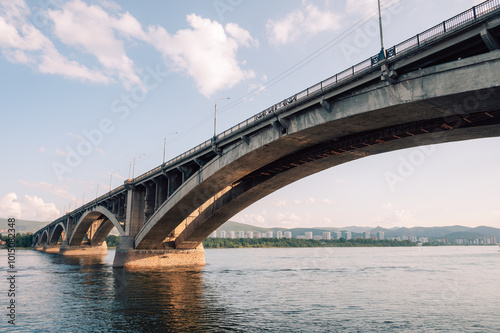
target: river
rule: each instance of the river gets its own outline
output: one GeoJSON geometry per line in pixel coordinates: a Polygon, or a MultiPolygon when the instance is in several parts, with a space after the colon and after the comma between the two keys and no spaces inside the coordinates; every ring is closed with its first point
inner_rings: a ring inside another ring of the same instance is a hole
{"type": "MultiPolygon", "coordinates": [[[[327,332],[500,332],[500,250],[496,246],[462,247],[360,248],[277,248],[255,249],[206,249],[207,266],[200,268],[152,270],[112,269],[114,250],[109,250],[106,257],[71,258],[28,250],[18,250],[16,258],[16,326],[8,324],[7,280],[3,278],[1,331],[8,332],[327,332]]],[[[5,273],[8,252],[1,250],[2,266],[5,273]]]]}

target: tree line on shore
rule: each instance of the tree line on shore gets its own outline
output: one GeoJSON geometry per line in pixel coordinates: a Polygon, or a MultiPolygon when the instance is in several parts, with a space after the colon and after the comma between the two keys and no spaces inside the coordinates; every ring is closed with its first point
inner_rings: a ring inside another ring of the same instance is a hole
{"type": "MultiPolygon", "coordinates": [[[[406,240],[401,241],[393,240],[355,239],[345,240],[347,239],[342,238],[338,240],[315,240],[275,238],[244,239],[242,238],[230,239],[226,238],[208,238],[203,241],[203,246],[206,248],[240,248],[277,247],[387,247],[416,246],[416,243],[406,240]]],[[[423,245],[431,245],[430,243],[426,243],[423,245]]]]}

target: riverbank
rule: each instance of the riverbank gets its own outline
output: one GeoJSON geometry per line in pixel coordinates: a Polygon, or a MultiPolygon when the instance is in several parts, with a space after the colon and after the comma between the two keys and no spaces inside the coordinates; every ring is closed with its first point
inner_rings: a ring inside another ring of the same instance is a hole
{"type": "Polygon", "coordinates": [[[426,246],[435,245],[432,243],[419,244],[409,241],[362,239],[352,239],[348,240],[344,239],[336,240],[316,240],[294,239],[281,239],[271,238],[249,239],[238,239],[216,238],[208,238],[202,242],[205,248],[259,248],[304,247],[408,247],[422,245],[426,246]]]}

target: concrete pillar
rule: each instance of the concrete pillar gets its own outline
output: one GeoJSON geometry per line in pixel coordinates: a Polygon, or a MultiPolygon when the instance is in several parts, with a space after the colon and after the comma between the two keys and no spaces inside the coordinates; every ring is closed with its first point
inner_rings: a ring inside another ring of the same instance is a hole
{"type": "Polygon", "coordinates": [[[146,221],[153,215],[155,211],[156,193],[156,184],[153,182],[149,182],[145,184],[146,191],[145,198],[145,221],[146,221]]]}
{"type": "Polygon", "coordinates": [[[125,236],[135,237],[144,225],[145,217],[145,198],[146,192],[144,186],[138,186],[131,189],[127,191],[127,204],[126,221],[125,236]]]}
{"type": "Polygon", "coordinates": [[[59,255],[74,256],[97,255],[107,255],[107,246],[106,242],[103,242],[102,245],[98,246],[84,245],[86,244],[70,246],[66,240],[61,245],[59,251],[59,255]]]}
{"type": "Polygon", "coordinates": [[[166,177],[162,176],[159,177],[152,180],[156,183],[156,194],[155,207],[155,211],[158,210],[161,205],[167,200],[168,194],[168,181],[166,177]]]}
{"type": "MultiPolygon", "coordinates": [[[[201,244],[198,248],[190,250],[168,249],[155,249],[149,250],[143,249],[139,250],[123,248],[121,242],[116,251],[113,266],[113,267],[120,268],[147,267],[181,267],[204,266],[205,264],[204,248],[201,244]]],[[[123,246],[128,240],[130,243],[130,238],[124,242],[123,246]]]]}
{"type": "Polygon", "coordinates": [[[60,245],[53,245],[45,244],[41,250],[42,251],[46,253],[50,253],[55,254],[59,253],[60,249],[60,245]]]}
{"type": "Polygon", "coordinates": [[[143,249],[139,250],[135,249],[135,244],[134,239],[143,226],[145,221],[145,213],[147,190],[142,186],[138,186],[128,190],[127,196],[127,214],[125,235],[121,237],[120,243],[116,250],[114,260],[113,267],[121,268],[140,267],[178,267],[201,266],[205,265],[205,261],[204,250],[202,245],[195,249],[185,250],[181,250],[172,248],[156,249],[143,249]]]}

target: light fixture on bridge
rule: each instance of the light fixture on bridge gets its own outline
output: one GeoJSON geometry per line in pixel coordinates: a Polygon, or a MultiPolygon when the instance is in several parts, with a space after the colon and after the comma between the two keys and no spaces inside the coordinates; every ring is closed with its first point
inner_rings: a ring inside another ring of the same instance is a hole
{"type": "Polygon", "coordinates": [[[165,164],[166,158],[166,137],[169,135],[174,134],[178,134],[178,132],[169,132],[171,133],[166,133],[164,140],[164,144],[163,157],[163,164],[165,164]]]}
{"type": "Polygon", "coordinates": [[[381,50],[378,57],[378,61],[384,60],[386,58],[384,46],[383,35],[383,27],[382,22],[381,9],[380,0],[378,0],[378,10],[379,18],[380,34],[381,50]]]}
{"type": "Polygon", "coordinates": [[[222,100],[226,100],[231,99],[228,97],[226,98],[220,98],[215,100],[215,104],[214,117],[214,133],[213,140],[215,141],[217,133],[216,132],[216,126],[217,110],[217,101],[222,100]]]}

